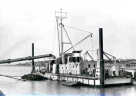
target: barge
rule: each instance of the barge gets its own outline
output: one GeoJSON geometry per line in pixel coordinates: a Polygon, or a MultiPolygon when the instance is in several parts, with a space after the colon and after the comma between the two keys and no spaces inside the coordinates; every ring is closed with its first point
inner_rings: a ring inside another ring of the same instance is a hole
{"type": "MultiPolygon", "coordinates": [[[[63,48],[64,44],[62,36],[63,30],[63,28],[66,33],[65,26],[64,24],[63,26],[62,20],[66,17],[62,17],[62,15],[62,14],[66,12],[58,12],[61,14],[60,16],[56,16],[57,26],[57,27],[60,26],[61,32],[61,42],[59,41],[61,46],[61,50],[60,57],[53,60],[50,60],[48,65],[47,70],[52,73],[49,77],[50,77],[54,80],[65,81],[67,81],[63,83],[66,85],[71,83],[65,83],[68,82],[79,82],[85,85],[93,86],[93,87],[97,86],[100,87],[121,85],[125,85],[132,84],[132,79],[131,77],[123,76],[121,74],[119,64],[116,63],[116,57],[109,54],[103,51],[103,30],[101,27],[99,30],[99,48],[97,51],[97,59],[95,62],[92,57],[87,50],[86,53],[90,56],[92,60],[88,61],[84,59],[81,55],[82,50],[75,50],[74,46],[80,43],[79,41],[77,44],[73,45],[70,40],[68,36],[68,38],[72,47],[65,51],[63,51],[63,48]],[[109,60],[108,55],[112,56],[113,60],[113,61],[110,68],[107,68],[107,64],[105,62],[103,58],[103,55],[107,55],[106,56],[109,60]],[[70,49],[74,49],[73,50],[71,53],[67,53],[70,49]],[[57,21],[60,20],[60,23],[57,21]]],[[[92,32],[91,34],[84,38],[83,40],[84,40],[89,37],[92,37],[92,32]]],[[[46,77],[48,73],[45,73],[45,75],[46,77]]],[[[69,35],[66,32],[67,36],[69,35]]]]}
{"type": "MultiPolygon", "coordinates": [[[[90,37],[92,37],[93,34],[91,33],[80,41],[77,44],[73,45],[66,31],[65,26],[62,22],[63,19],[68,17],[64,16],[64,14],[66,14],[66,12],[62,12],[62,9],[61,12],[55,12],[61,15],[56,16],[57,26],[58,32],[59,52],[59,56],[57,59],[54,55],[50,54],[35,56],[34,55],[34,44],[32,44],[32,57],[30,56],[22,58],[12,59],[4,60],[0,61],[0,63],[8,63],[27,60],[32,60],[32,73],[21,77],[24,79],[29,79],[36,80],[40,79],[40,81],[43,77],[52,80],[65,81],[67,82],[63,82],[63,84],[68,85],[74,85],[78,82],[82,83],[82,84],[91,86],[95,87],[96,86],[101,87],[119,85],[123,85],[132,84],[133,82],[132,77],[127,75],[122,75],[123,73],[120,69],[119,64],[116,63],[116,57],[109,54],[103,51],[103,30],[101,27],[99,30],[99,48],[97,51],[97,60],[95,61],[89,53],[87,50],[85,54],[88,54],[92,60],[88,61],[84,58],[81,55],[82,51],[80,50],[76,50],[75,47],[77,45],[86,39],[90,37]],[[48,62],[44,68],[45,74],[38,73],[40,74],[37,75],[35,74],[36,72],[34,61],[34,59],[43,58],[48,58],[53,57],[53,58],[48,60],[48,62]],[[112,57],[114,61],[110,60],[112,63],[109,69],[103,57],[104,54],[108,59],[110,59],[108,56],[108,55],[112,57]],[[69,42],[69,43],[63,41],[63,33],[65,32],[68,38],[69,42]],[[70,47],[68,50],[64,51],[63,46],[64,48],[64,44],[69,44],[73,47],[70,47]],[[60,37],[59,34],[59,28],[61,31],[61,35],[60,37]],[[73,49],[73,51],[69,53],[67,52],[72,49],[73,49]],[[60,43],[60,38],[61,36],[61,41],[60,43]],[[61,49],[60,47],[61,45],[61,49]]],[[[82,31],[84,30],[79,30],[82,31]]]]}

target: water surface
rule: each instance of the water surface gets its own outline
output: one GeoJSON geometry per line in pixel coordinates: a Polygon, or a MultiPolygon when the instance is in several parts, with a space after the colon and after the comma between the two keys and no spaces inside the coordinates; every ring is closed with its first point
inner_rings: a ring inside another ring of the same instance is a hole
{"type": "MultiPolygon", "coordinates": [[[[21,96],[19,95],[28,96],[53,96],[51,95],[55,96],[58,95],[58,96],[62,95],[79,96],[87,96],[85,95],[92,96],[136,96],[136,85],[127,86],[115,87],[105,88],[101,89],[97,88],[92,88],[83,86],[79,87],[73,87],[61,85],[61,83],[56,81],[52,81],[48,80],[44,81],[22,81],[10,78],[0,76],[0,90],[7,96],[15,95],[16,96],[21,96]]],[[[18,76],[16,78],[21,78],[19,76],[23,76],[21,75],[27,74],[31,72],[31,67],[25,66],[0,66],[0,74],[5,75],[15,76],[18,76]]]]}

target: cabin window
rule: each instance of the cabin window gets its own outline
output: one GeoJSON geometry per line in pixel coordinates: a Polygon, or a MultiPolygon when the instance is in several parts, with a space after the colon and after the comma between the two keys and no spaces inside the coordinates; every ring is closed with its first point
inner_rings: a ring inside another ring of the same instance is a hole
{"type": "Polygon", "coordinates": [[[113,71],[113,75],[115,75],[115,71],[113,71]]]}
{"type": "Polygon", "coordinates": [[[67,70],[67,67],[66,68],[67,70]]]}
{"type": "Polygon", "coordinates": [[[80,62],[81,58],[82,57],[72,57],[73,62],[80,62]]]}
{"type": "Polygon", "coordinates": [[[90,64],[88,64],[88,68],[90,68],[90,64]]]}
{"type": "Polygon", "coordinates": [[[63,67],[62,68],[63,70],[63,67]]]}
{"type": "Polygon", "coordinates": [[[55,60],[52,60],[50,63],[52,66],[55,62],[55,60]]]}
{"type": "Polygon", "coordinates": [[[94,63],[94,67],[95,69],[95,65],[94,63]]]}
{"type": "Polygon", "coordinates": [[[73,67],[74,69],[74,64],[73,67]]]}
{"type": "Polygon", "coordinates": [[[80,62],[81,58],[82,57],[77,57],[77,62],[80,62]]]}
{"type": "Polygon", "coordinates": [[[73,58],[71,56],[69,59],[69,62],[73,62],[73,58]]]}
{"type": "Polygon", "coordinates": [[[73,57],[73,62],[76,62],[76,57],[73,57]]]}

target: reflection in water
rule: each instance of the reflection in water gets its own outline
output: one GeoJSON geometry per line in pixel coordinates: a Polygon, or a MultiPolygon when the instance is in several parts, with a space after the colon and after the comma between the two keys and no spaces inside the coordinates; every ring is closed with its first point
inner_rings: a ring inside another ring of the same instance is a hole
{"type": "Polygon", "coordinates": [[[100,88],[100,96],[105,96],[105,88],[100,88]]]}
{"type": "Polygon", "coordinates": [[[34,94],[35,92],[35,82],[32,81],[31,84],[31,93],[34,94]]]}

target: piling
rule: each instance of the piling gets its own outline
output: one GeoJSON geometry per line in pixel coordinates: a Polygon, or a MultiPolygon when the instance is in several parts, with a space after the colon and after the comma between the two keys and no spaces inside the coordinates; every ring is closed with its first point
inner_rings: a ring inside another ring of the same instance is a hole
{"type": "Polygon", "coordinates": [[[105,81],[104,77],[105,78],[104,74],[105,76],[104,71],[104,66],[103,53],[103,29],[101,28],[99,28],[99,43],[100,57],[100,84],[103,89],[104,85],[104,79],[105,81]]]}
{"type": "MultiPolygon", "coordinates": [[[[32,59],[32,70],[32,74],[35,70],[34,59],[32,59]]],[[[34,57],[34,43],[32,43],[32,58],[34,57]]]]}

